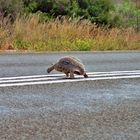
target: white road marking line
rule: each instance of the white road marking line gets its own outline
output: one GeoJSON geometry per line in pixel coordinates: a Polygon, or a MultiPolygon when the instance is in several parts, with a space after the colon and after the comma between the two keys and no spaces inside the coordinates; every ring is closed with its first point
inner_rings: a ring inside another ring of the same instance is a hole
{"type": "Polygon", "coordinates": [[[74,82],[89,81],[93,81],[102,80],[106,80],[121,79],[125,79],[136,78],[140,78],[140,75],[130,75],[128,76],[124,75],[126,76],[121,76],[107,77],[99,77],[93,78],[95,77],[91,78],[76,79],[68,79],[58,80],[52,81],[54,80],[50,81],[42,81],[32,82],[18,83],[4,84],[0,84],[0,87],[5,87],[20,86],[34,85],[47,84],[62,83],[74,82]]]}
{"type": "MultiPolygon", "coordinates": [[[[6,77],[0,78],[0,82],[2,80],[6,80],[21,79],[25,79],[35,78],[39,78],[43,77],[41,78],[46,77],[58,77],[56,76],[60,77],[64,75],[65,74],[48,74],[46,75],[37,75],[25,76],[11,77],[6,77]]],[[[133,71],[116,71],[102,72],[90,72],[86,73],[89,75],[96,74],[94,75],[99,74],[109,74],[113,73],[111,74],[116,73],[140,73],[140,70],[135,70],[133,71]]]]}
{"type": "MultiPolygon", "coordinates": [[[[48,80],[46,81],[51,80],[61,80],[57,77],[46,77],[48,78],[44,77],[42,78],[38,77],[37,78],[33,78],[32,80],[32,78],[28,79],[12,79],[8,80],[10,79],[6,80],[0,80],[0,84],[5,83],[11,83],[22,82],[26,82],[39,81],[43,81],[48,80]]],[[[90,73],[90,78],[102,77],[113,76],[123,76],[136,75],[140,75],[140,72],[138,73],[139,72],[135,73],[131,72],[133,73],[115,73],[101,74],[96,74],[92,73],[92,76],[90,73]]],[[[76,76],[76,78],[80,78],[84,76],[76,76]]]]}

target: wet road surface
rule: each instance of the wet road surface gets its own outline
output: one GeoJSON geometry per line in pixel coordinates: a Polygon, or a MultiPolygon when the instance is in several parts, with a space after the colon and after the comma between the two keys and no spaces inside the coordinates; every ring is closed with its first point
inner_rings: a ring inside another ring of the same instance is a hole
{"type": "MultiPolygon", "coordinates": [[[[11,86],[0,86],[0,140],[71,140],[140,140],[140,78],[112,79],[108,79],[71,82],[68,82],[26,85],[18,86],[17,85],[11,86]]],[[[113,57],[114,59],[110,60],[109,57],[114,55],[111,53],[105,53],[106,57],[99,53],[100,57],[96,58],[94,54],[91,53],[83,58],[80,53],[76,55],[81,56],[89,71],[93,71],[130,70],[140,70],[140,58],[140,53],[126,53],[126,57],[119,53],[114,54],[119,57],[113,57]],[[92,54],[95,59],[95,62],[89,59],[92,54]],[[103,61],[107,64],[99,64],[103,61]],[[130,56],[132,57],[130,62],[130,56]]],[[[34,65],[37,69],[31,68],[31,60],[27,61],[24,59],[22,64],[18,63],[14,55],[15,66],[10,67],[10,57],[8,54],[8,64],[3,65],[1,60],[0,64],[5,71],[3,71],[1,66],[1,79],[7,73],[5,77],[12,76],[29,75],[33,70],[35,74],[47,74],[42,72],[53,59],[47,60],[44,64],[44,58],[40,57],[42,59],[37,61],[34,65]],[[23,67],[26,62],[28,70],[17,72],[23,67]],[[17,70],[16,72],[7,72],[13,69],[17,70]],[[43,62],[39,65],[39,61],[43,62]],[[40,66],[41,64],[41,68],[37,68],[40,66]]],[[[33,54],[32,58],[36,58],[33,54]]]]}

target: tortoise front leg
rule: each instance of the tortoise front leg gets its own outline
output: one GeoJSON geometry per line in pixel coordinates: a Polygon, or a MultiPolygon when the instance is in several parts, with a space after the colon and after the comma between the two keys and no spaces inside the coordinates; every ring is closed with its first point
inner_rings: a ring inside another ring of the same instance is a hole
{"type": "Polygon", "coordinates": [[[70,78],[73,79],[74,77],[74,73],[72,72],[70,72],[70,78]]]}

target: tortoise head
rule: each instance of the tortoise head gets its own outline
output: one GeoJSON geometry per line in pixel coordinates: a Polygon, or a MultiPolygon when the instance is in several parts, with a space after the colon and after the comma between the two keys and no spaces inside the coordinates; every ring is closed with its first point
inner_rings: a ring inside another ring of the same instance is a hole
{"type": "Polygon", "coordinates": [[[87,78],[88,78],[88,76],[85,72],[84,77],[87,78]]]}

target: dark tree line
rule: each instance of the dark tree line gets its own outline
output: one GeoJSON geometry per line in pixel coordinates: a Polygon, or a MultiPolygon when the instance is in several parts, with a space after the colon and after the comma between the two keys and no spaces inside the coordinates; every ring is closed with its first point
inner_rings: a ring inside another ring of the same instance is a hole
{"type": "MultiPolygon", "coordinates": [[[[67,16],[73,18],[87,19],[97,24],[112,26],[117,26],[121,24],[121,17],[117,12],[116,14],[115,10],[116,3],[113,2],[116,0],[0,0],[0,16],[10,16],[13,21],[18,15],[27,15],[31,13],[36,13],[40,12],[42,14],[40,14],[43,18],[44,19],[54,18],[63,16],[67,16]]],[[[130,1],[128,0],[123,0],[126,1],[130,1]]]]}

